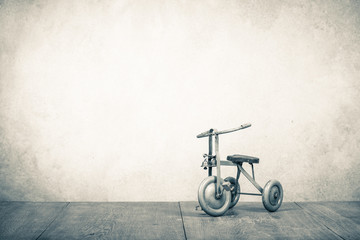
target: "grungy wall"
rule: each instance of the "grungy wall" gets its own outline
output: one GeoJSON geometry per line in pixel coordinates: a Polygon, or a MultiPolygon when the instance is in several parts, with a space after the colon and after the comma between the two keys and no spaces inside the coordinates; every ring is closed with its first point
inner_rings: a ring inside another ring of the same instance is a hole
{"type": "MultiPolygon", "coordinates": [[[[197,200],[197,187],[206,174],[200,167],[207,144],[206,139],[196,139],[197,134],[211,128],[226,129],[248,122],[254,124],[251,128],[220,137],[221,158],[237,153],[259,156],[260,164],[255,167],[256,178],[262,186],[272,177],[281,181],[285,192],[285,201],[360,200],[360,5],[358,1],[246,1],[233,0],[191,1],[185,0],[163,1],[71,1],[19,1],[0,1],[0,200],[61,201],[166,201],[197,200]]],[[[241,179],[240,183],[244,191],[255,191],[251,185],[241,179]]],[[[236,174],[233,168],[223,167],[223,177],[236,174]]],[[[259,201],[260,198],[248,197],[243,200],[259,201]]]]}

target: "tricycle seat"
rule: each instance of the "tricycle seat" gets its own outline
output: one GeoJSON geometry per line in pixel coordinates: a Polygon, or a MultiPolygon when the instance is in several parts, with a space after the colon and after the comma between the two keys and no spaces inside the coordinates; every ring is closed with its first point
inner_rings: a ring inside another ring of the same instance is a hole
{"type": "Polygon", "coordinates": [[[243,155],[237,154],[233,155],[227,156],[227,160],[232,161],[232,162],[237,164],[240,163],[247,162],[251,164],[254,163],[259,163],[259,158],[250,156],[243,155]]]}

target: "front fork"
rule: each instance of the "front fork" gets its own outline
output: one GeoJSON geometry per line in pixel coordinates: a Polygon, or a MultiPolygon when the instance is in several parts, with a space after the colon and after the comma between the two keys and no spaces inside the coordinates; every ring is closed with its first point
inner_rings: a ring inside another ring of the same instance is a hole
{"type": "Polygon", "coordinates": [[[215,134],[215,148],[217,171],[216,185],[215,194],[216,198],[219,199],[221,197],[222,193],[220,186],[221,170],[220,172],[221,166],[220,168],[221,164],[219,150],[219,138],[218,134],[215,134]]]}
{"type": "Polygon", "coordinates": [[[212,150],[213,146],[212,141],[212,136],[209,136],[209,155],[205,154],[203,155],[204,159],[202,166],[205,169],[209,168],[208,169],[208,176],[212,176],[212,167],[215,165],[213,160],[215,159],[217,170],[217,174],[215,192],[215,196],[217,199],[221,198],[222,194],[220,181],[221,175],[221,169],[220,165],[221,165],[219,150],[219,138],[218,134],[215,134],[215,156],[212,155],[212,150]]]}

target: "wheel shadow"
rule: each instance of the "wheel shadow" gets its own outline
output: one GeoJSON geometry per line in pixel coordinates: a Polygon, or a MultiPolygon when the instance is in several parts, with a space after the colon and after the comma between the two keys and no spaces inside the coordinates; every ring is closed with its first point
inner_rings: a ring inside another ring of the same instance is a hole
{"type": "MultiPolygon", "coordinates": [[[[266,210],[261,202],[246,202],[244,203],[240,202],[232,208],[228,210],[225,214],[219,217],[228,217],[232,218],[237,216],[239,217],[250,216],[254,214],[257,215],[266,215],[266,216],[270,215],[276,218],[279,214],[280,215],[285,212],[298,211],[302,209],[294,203],[290,202],[286,202],[282,204],[282,205],[278,210],[274,212],[270,212],[266,210]]],[[[189,206],[187,206],[186,210],[182,212],[183,216],[190,217],[218,218],[218,217],[214,217],[207,214],[202,210],[198,203],[194,203],[190,212],[189,206]]]]}

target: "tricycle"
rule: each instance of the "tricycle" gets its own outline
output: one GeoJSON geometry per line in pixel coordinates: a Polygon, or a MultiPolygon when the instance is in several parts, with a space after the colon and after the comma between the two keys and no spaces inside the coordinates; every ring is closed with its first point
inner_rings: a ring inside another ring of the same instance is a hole
{"type": "Polygon", "coordinates": [[[249,195],[262,196],[263,205],[267,211],[274,212],[281,206],[283,198],[283,188],[279,181],[275,180],[269,180],[263,188],[255,181],[254,166],[252,165],[259,163],[259,158],[255,157],[237,154],[227,156],[227,161],[220,160],[219,145],[219,135],[233,132],[250,127],[252,125],[248,123],[249,124],[244,124],[239,127],[221,131],[217,131],[216,129],[211,129],[198,135],[197,138],[201,138],[208,137],[209,148],[208,153],[203,155],[204,160],[203,161],[201,167],[208,170],[208,176],[200,184],[198,191],[198,200],[201,207],[206,213],[212,216],[220,216],[236,205],[240,199],[240,195],[249,195]],[[249,180],[260,193],[249,193],[241,192],[239,181],[239,178],[241,173],[249,180]],[[221,177],[221,165],[228,166],[233,166],[237,167],[237,173],[236,178],[230,176],[223,179],[221,177]],[[243,163],[247,163],[251,165],[252,172],[252,176],[245,171],[243,167],[243,163]],[[216,176],[213,176],[212,171],[212,167],[216,167],[216,176]],[[215,155],[213,155],[213,141],[215,138],[215,155]]]}

